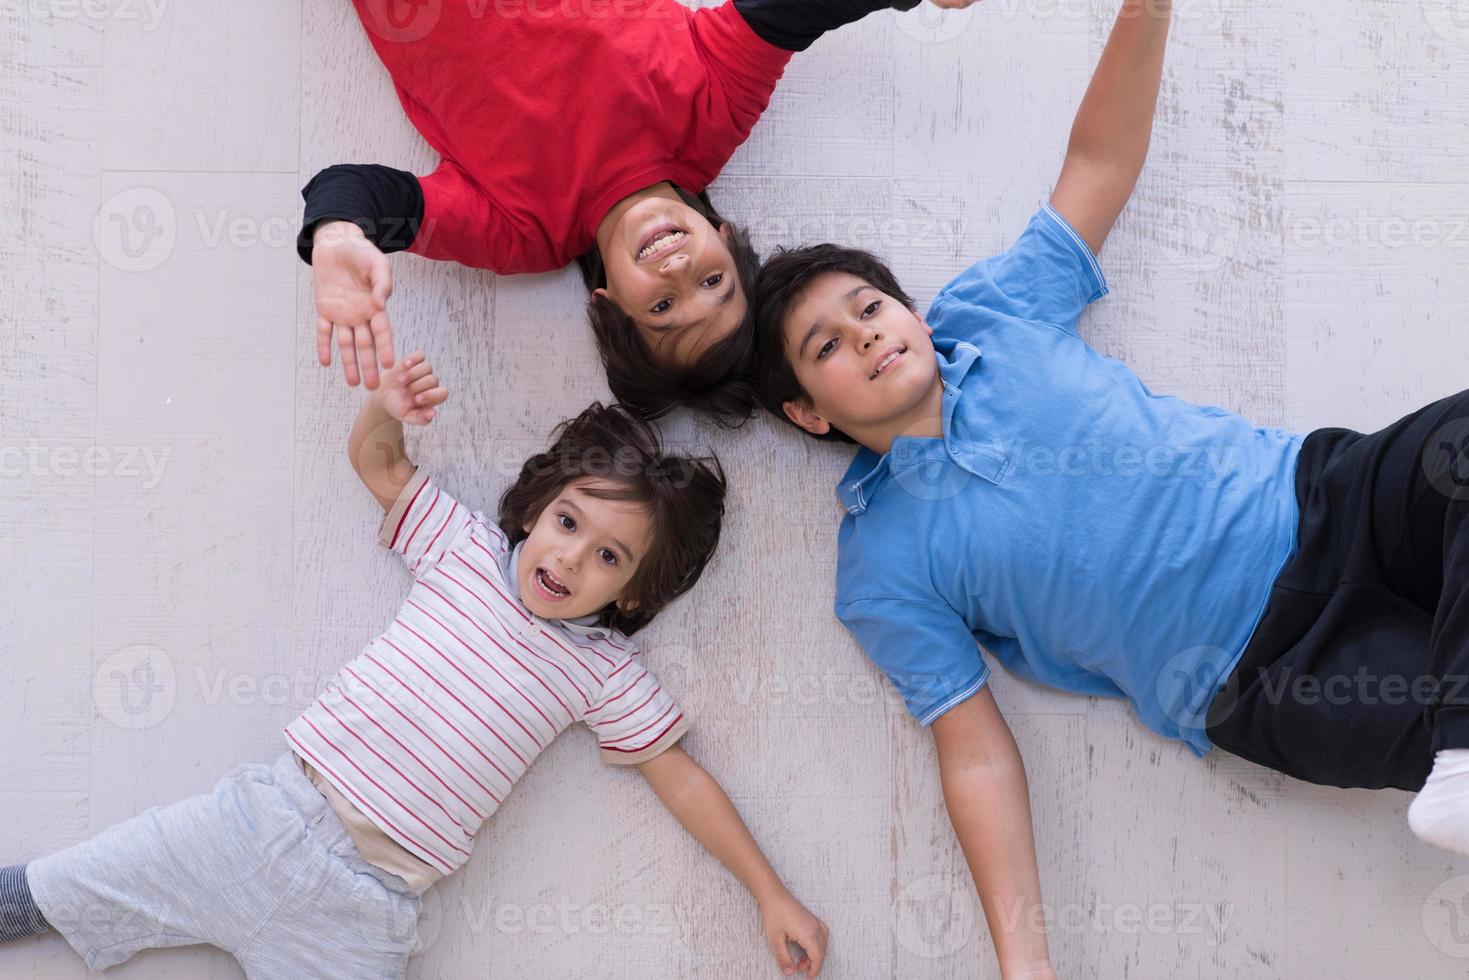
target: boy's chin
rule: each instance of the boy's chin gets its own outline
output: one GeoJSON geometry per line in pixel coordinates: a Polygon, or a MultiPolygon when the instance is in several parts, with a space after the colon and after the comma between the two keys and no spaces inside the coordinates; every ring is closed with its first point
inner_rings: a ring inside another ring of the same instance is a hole
{"type": "Polygon", "coordinates": [[[564,603],[549,603],[533,595],[523,603],[530,612],[541,619],[552,620],[574,620],[599,611],[601,607],[591,609],[583,608],[588,604],[578,596],[564,603]]]}

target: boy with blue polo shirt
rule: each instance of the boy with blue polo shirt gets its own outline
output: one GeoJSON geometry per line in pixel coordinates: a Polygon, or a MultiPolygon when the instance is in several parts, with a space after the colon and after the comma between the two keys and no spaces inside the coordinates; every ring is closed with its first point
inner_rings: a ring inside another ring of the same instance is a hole
{"type": "Polygon", "coordinates": [[[776,254],[761,271],[756,292],[761,398],[767,409],[816,437],[856,442],[861,448],[837,490],[846,513],[840,530],[836,611],[922,723],[933,728],[947,807],[984,905],[1004,977],[1054,977],[1044,931],[1024,927],[1040,900],[1026,779],[1014,741],[989,692],[983,648],[1016,675],[1071,692],[1127,698],[1143,724],[1203,755],[1214,745],[1309,781],[1342,786],[1422,788],[1409,811],[1412,828],[1428,842],[1469,854],[1469,532],[1469,392],[1434,404],[1375,434],[1325,428],[1305,435],[1253,425],[1232,412],[1155,395],[1126,366],[1091,349],[1076,331],[1084,307],[1108,292],[1096,255],[1131,193],[1147,152],[1170,15],[1167,0],[1126,0],[1078,114],[1055,192],[1008,251],[975,264],[942,289],[924,319],[881,261],[863,252],[823,244],[776,254]]]}

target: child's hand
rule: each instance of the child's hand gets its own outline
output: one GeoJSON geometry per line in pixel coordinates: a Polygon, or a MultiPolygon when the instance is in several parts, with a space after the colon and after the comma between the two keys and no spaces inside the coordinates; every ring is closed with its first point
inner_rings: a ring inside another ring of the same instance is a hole
{"type": "Polygon", "coordinates": [[[825,959],[829,933],[826,924],[814,915],[787,892],[762,904],[761,909],[763,929],[770,949],[785,975],[790,976],[796,972],[806,973],[813,978],[817,976],[825,959]],[[802,947],[804,955],[799,962],[794,962],[787,945],[791,941],[802,947]]]}
{"type": "Polygon", "coordinates": [[[421,352],[416,352],[384,372],[382,389],[379,394],[388,413],[406,424],[417,426],[426,425],[436,417],[435,407],[447,400],[447,390],[442,387],[425,355],[421,352]]]}
{"type": "Polygon", "coordinates": [[[344,375],[348,384],[355,387],[361,378],[371,390],[378,386],[379,360],[385,370],[394,364],[391,326],[385,308],[393,287],[388,257],[367,239],[359,227],[348,221],[333,221],[316,228],[312,252],[312,262],[318,325],[318,358],[322,366],[331,366],[333,334],[340,352],[344,375]]]}
{"type": "Polygon", "coordinates": [[[948,9],[961,9],[967,7],[980,0],[932,0],[935,6],[948,9]]]}

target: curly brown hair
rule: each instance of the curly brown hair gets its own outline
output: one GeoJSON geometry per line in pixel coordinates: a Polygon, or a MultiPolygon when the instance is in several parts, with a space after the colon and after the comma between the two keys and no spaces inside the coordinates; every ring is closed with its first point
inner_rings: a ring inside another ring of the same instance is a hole
{"type": "Polygon", "coordinates": [[[629,636],[648,624],[658,612],[695,585],[718,545],[727,486],[724,472],[716,456],[689,457],[664,453],[656,428],[623,405],[594,403],[574,419],[562,422],[555,430],[550,448],[526,460],[515,483],[501,496],[498,523],[514,546],[528,537],[527,529],[570,483],[591,479],[595,485],[581,487],[583,493],[602,499],[635,502],[647,509],[653,529],[653,542],[620,598],[599,611],[599,623],[629,636]]]}

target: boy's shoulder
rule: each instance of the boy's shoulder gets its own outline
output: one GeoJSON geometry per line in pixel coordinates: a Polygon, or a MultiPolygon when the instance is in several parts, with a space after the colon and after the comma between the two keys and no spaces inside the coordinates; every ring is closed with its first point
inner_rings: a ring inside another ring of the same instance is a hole
{"type": "Polygon", "coordinates": [[[1017,320],[1048,324],[1071,334],[1083,308],[1110,291],[1096,257],[1071,225],[1049,202],[1044,202],[1010,246],[982,258],[958,273],[938,291],[927,317],[937,336],[945,326],[954,335],[971,336],[977,324],[1003,325],[1017,320]]]}
{"type": "Polygon", "coordinates": [[[888,486],[889,475],[881,486],[849,480],[838,488],[838,497],[844,507],[837,543],[837,602],[842,602],[866,596],[876,591],[922,598],[930,596],[927,559],[932,528],[932,515],[920,500],[899,486],[888,486]],[[848,505],[860,497],[861,504],[848,505]]]}

